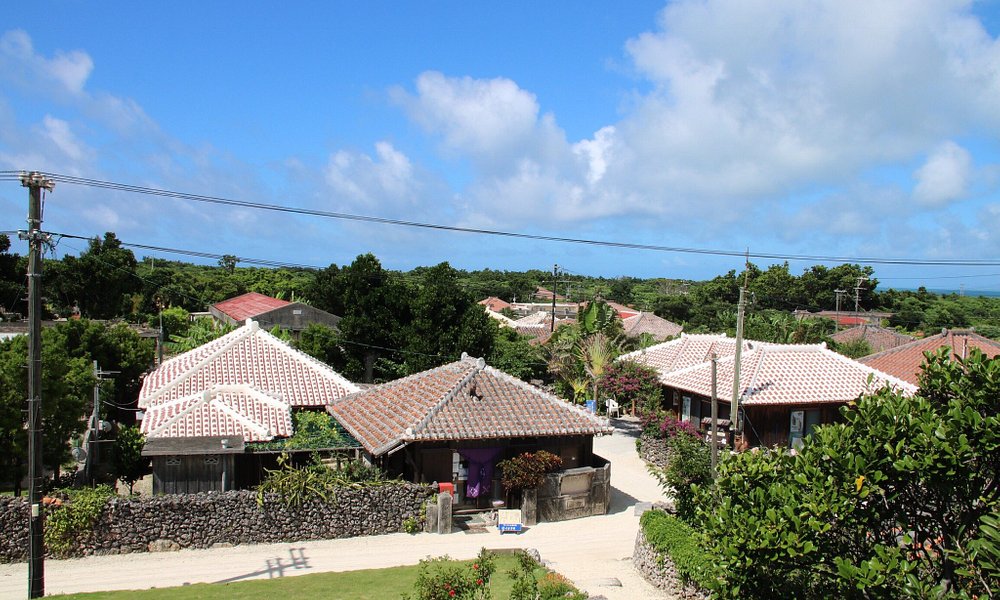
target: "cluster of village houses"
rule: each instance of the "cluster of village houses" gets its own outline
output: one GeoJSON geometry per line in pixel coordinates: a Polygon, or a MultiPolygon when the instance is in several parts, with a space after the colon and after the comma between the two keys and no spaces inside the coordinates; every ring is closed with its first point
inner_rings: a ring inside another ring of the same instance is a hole
{"type": "MultiPolygon", "coordinates": [[[[487,365],[482,358],[463,356],[460,360],[385,384],[361,387],[267,332],[274,325],[296,332],[314,321],[336,326],[336,317],[310,307],[251,293],[217,304],[209,311],[220,321],[243,324],[227,335],[166,361],[145,379],[138,402],[147,443],[144,452],[153,462],[154,494],[236,489],[254,485],[279,451],[264,443],[293,436],[296,412],[312,411],[329,415],[342,433],[342,443],[328,451],[345,452],[413,482],[453,484],[460,502],[480,507],[501,496],[494,468],[497,462],[524,452],[546,450],[561,457],[566,472],[585,474],[608,466],[593,450],[593,437],[614,432],[610,420],[487,365]]],[[[990,356],[1000,355],[1000,344],[969,331],[953,330],[916,340],[878,326],[873,315],[845,313],[836,316],[854,326],[837,333],[838,342],[862,338],[877,352],[855,361],[820,345],[777,344],[746,340],[741,343],[739,405],[743,412],[745,445],[793,447],[816,426],[837,420],[840,406],[885,386],[913,395],[924,353],[947,345],[960,358],[976,348],[990,356]]],[[[664,389],[665,409],[705,432],[709,427],[713,356],[717,357],[718,420],[724,431],[729,425],[737,342],[726,335],[684,334],[681,327],[655,315],[615,304],[628,336],[647,334],[662,342],[621,357],[655,368],[664,389]]],[[[575,316],[577,307],[557,297],[541,289],[537,303],[509,304],[493,297],[480,302],[501,324],[542,342],[559,323],[575,316]]],[[[574,484],[572,489],[554,492],[567,507],[608,490],[574,484]]]]}

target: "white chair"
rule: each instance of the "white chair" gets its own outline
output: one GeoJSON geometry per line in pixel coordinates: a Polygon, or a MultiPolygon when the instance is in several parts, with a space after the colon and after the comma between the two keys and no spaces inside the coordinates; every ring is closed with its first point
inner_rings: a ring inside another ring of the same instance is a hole
{"type": "Polygon", "coordinates": [[[606,400],[607,414],[609,418],[614,414],[615,417],[620,418],[621,414],[620,411],[620,407],[616,400],[610,398],[606,400]]]}

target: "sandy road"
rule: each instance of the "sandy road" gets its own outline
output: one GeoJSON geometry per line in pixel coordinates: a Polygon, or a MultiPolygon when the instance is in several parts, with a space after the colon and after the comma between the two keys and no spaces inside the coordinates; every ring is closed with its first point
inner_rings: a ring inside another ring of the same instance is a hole
{"type": "MultiPolygon", "coordinates": [[[[481,548],[535,548],[549,565],[593,596],[603,595],[610,600],[636,600],[668,597],[648,584],[633,568],[630,560],[639,522],[633,507],[637,501],[654,502],[665,498],[634,450],[634,423],[618,421],[616,434],[595,439],[595,452],[612,462],[612,505],[608,515],[555,523],[542,523],[519,534],[482,533],[426,534],[394,534],[369,537],[144,554],[103,556],[66,560],[50,560],[45,562],[45,587],[48,594],[177,586],[187,583],[235,581],[414,564],[424,557],[448,554],[455,558],[473,558],[481,548]]],[[[27,567],[26,563],[0,565],[0,598],[25,598],[27,594],[27,567]]]]}

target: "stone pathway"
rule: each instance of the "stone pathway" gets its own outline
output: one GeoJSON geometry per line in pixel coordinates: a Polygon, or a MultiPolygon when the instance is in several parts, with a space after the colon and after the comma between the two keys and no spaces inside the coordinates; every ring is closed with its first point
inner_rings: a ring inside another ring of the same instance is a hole
{"type": "MultiPolygon", "coordinates": [[[[594,451],[612,462],[612,502],[608,515],[554,523],[542,523],[519,534],[500,534],[494,530],[480,534],[395,534],[357,538],[158,553],[103,556],[64,560],[48,560],[45,564],[45,585],[48,594],[176,586],[199,582],[220,582],[377,568],[417,563],[422,557],[446,555],[461,559],[472,558],[482,548],[536,548],[545,562],[593,596],[603,596],[610,600],[633,600],[669,598],[644,580],[632,566],[631,559],[639,518],[634,509],[636,502],[657,502],[666,498],[635,452],[634,442],[639,426],[633,419],[615,420],[616,434],[595,439],[594,451]]],[[[0,564],[0,599],[27,597],[27,564],[0,564]]]]}

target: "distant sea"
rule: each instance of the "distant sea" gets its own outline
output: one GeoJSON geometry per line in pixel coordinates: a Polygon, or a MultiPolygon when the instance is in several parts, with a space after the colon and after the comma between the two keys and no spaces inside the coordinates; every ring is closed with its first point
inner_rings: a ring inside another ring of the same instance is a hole
{"type": "MultiPolygon", "coordinates": [[[[1000,290],[979,290],[967,289],[963,290],[957,289],[945,289],[927,288],[927,291],[940,295],[958,294],[971,297],[983,296],[986,297],[1000,297],[1000,290]]],[[[903,291],[916,291],[917,288],[894,287],[892,289],[903,291]]]]}

